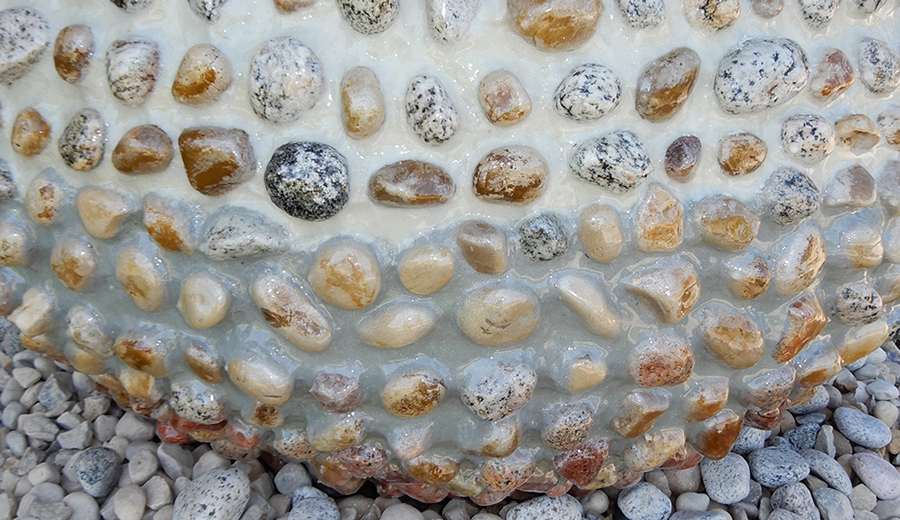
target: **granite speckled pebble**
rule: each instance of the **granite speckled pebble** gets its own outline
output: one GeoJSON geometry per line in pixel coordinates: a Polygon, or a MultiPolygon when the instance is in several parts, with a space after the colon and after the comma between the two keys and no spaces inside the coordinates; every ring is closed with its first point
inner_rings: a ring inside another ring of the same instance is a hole
{"type": "Polygon", "coordinates": [[[860,74],[859,79],[870,91],[876,94],[887,94],[893,92],[900,84],[900,58],[890,45],[883,41],[873,38],[864,38],[857,46],[857,56],[860,74]]]}
{"type": "Polygon", "coordinates": [[[44,16],[35,10],[23,7],[17,7],[0,11],[0,84],[9,85],[27,73],[38,61],[49,46],[50,40],[50,27],[44,16]]]}
{"type": "Polygon", "coordinates": [[[383,32],[392,24],[398,13],[400,5],[399,0],[338,0],[337,4],[343,17],[354,30],[362,34],[375,34],[383,32]]]}
{"type": "Polygon", "coordinates": [[[601,64],[584,64],[573,69],[562,81],[557,88],[553,99],[554,107],[559,115],[568,119],[579,122],[596,121],[617,107],[621,96],[621,86],[619,80],[613,71],[601,64]]]}
{"type": "Polygon", "coordinates": [[[315,105],[324,92],[324,80],[320,63],[316,55],[302,43],[294,38],[284,37],[268,40],[259,47],[251,62],[249,84],[251,106],[257,115],[272,122],[281,123],[296,121],[315,105]]]}
{"type": "Polygon", "coordinates": [[[799,483],[788,484],[775,489],[771,496],[771,504],[773,508],[786,510],[791,512],[806,520],[818,520],[818,515],[813,497],[806,485],[799,483]]]}
{"type": "Polygon", "coordinates": [[[568,247],[568,232],[565,225],[557,215],[547,213],[528,218],[517,226],[520,239],[521,251],[529,258],[539,261],[548,261],[563,255],[568,247]]]}
{"type": "Polygon", "coordinates": [[[188,485],[177,497],[174,504],[173,520],[230,520],[239,517],[245,508],[250,498],[250,483],[248,477],[242,472],[236,469],[220,469],[208,472],[188,485]]]}
{"type": "Polygon", "coordinates": [[[431,145],[439,145],[451,139],[459,127],[459,116],[453,103],[445,89],[437,78],[423,75],[413,78],[408,87],[405,97],[405,105],[406,119],[409,125],[422,141],[431,145]]]}
{"type": "Polygon", "coordinates": [[[542,496],[519,504],[507,511],[506,520],[574,520],[582,518],[584,510],[582,504],[569,494],[557,497],[542,496]]]}
{"type": "Polygon", "coordinates": [[[821,192],[812,179],[800,170],[787,166],[782,166],[768,177],[758,197],[767,215],[781,225],[785,225],[807,217],[818,209],[822,200],[821,192]]]}
{"type": "Polygon", "coordinates": [[[700,464],[700,470],[706,492],[713,501],[722,504],[733,504],[745,499],[750,492],[750,469],[744,458],[735,453],[730,453],[723,458],[716,461],[705,458],[700,464]]]}
{"type": "Polygon", "coordinates": [[[570,168],[576,176],[606,189],[615,194],[626,193],[640,184],[647,178],[651,170],[651,163],[643,144],[634,133],[627,131],[617,131],[582,143],[576,149],[569,163],[570,168]]]}
{"type": "Polygon", "coordinates": [[[761,111],[787,102],[803,89],[807,82],[809,71],[806,54],[795,41],[787,39],[765,39],[755,38],[747,40],[724,56],[720,62],[714,84],[714,89],[720,105],[727,113],[736,114],[761,111]]]}
{"type": "Polygon", "coordinates": [[[112,449],[100,447],[86,450],[80,453],[75,460],[73,468],[75,475],[85,492],[94,497],[99,498],[106,496],[117,483],[121,470],[121,457],[112,449]]]}
{"type": "Polygon", "coordinates": [[[350,190],[350,182],[346,159],[339,152],[329,145],[311,142],[291,142],[281,146],[275,151],[266,168],[264,180],[268,194],[273,203],[291,216],[310,221],[321,221],[330,218],[339,212],[349,200],[350,190]]]}
{"type": "Polygon", "coordinates": [[[220,16],[220,7],[224,5],[227,0],[187,0],[192,10],[198,15],[208,21],[215,22],[220,16]]]}
{"type": "Polygon", "coordinates": [[[657,27],[665,21],[666,8],[663,0],[616,0],[616,4],[622,16],[627,24],[633,28],[638,29],[652,29],[657,27]]]}
{"type": "Polygon", "coordinates": [[[874,454],[869,452],[861,452],[853,455],[850,459],[850,465],[854,472],[867,487],[881,500],[892,500],[900,498],[900,474],[896,468],[888,462],[874,454]]]}
{"type": "Polygon", "coordinates": [[[832,487],[841,492],[848,495],[852,492],[852,484],[848,475],[841,465],[833,458],[822,452],[810,449],[800,450],[801,455],[810,464],[810,473],[822,479],[832,487]]]}
{"type": "Polygon", "coordinates": [[[661,491],[652,485],[645,482],[641,482],[619,494],[617,502],[619,509],[628,520],[666,520],[672,512],[672,501],[661,491]]]}
{"type": "Polygon", "coordinates": [[[211,216],[203,233],[203,239],[199,246],[199,250],[212,260],[221,261],[240,258],[250,258],[281,251],[285,246],[287,235],[284,229],[276,225],[258,213],[241,208],[221,211],[211,216]]]}
{"type": "Polygon", "coordinates": [[[771,447],[758,450],[749,455],[748,462],[753,478],[762,485],[773,489],[784,485],[798,482],[806,478],[809,474],[809,465],[800,455],[790,449],[779,447],[771,447]]]}
{"type": "Polygon", "coordinates": [[[892,437],[890,428],[878,419],[853,408],[841,407],[834,411],[834,421],[837,428],[846,438],[855,443],[868,448],[880,448],[890,444],[892,437]]]}
{"type": "Polygon", "coordinates": [[[426,0],[426,6],[430,33],[435,40],[441,43],[453,43],[464,39],[473,20],[478,12],[480,0],[426,0]]]}
{"type": "Polygon", "coordinates": [[[812,493],[815,501],[821,514],[822,520],[854,520],[854,512],[849,499],[846,495],[833,489],[827,488],[816,488],[812,493]]]}

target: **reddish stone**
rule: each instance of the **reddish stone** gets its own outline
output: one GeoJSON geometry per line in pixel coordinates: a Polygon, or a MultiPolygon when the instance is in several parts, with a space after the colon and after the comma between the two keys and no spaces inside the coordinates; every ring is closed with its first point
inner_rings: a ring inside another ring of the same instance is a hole
{"type": "Polygon", "coordinates": [[[782,423],[784,410],[787,405],[782,405],[780,408],[763,412],[752,410],[746,410],[744,417],[744,421],[746,425],[763,430],[772,430],[777,427],[782,423]]]}
{"type": "Polygon", "coordinates": [[[554,459],[554,463],[557,473],[569,479],[577,485],[583,487],[590,485],[598,474],[609,453],[609,443],[603,439],[589,441],[571,450],[558,454],[554,459]]]}
{"type": "Polygon", "coordinates": [[[231,420],[227,422],[226,433],[227,438],[239,448],[247,450],[251,450],[257,447],[260,442],[259,429],[240,420],[231,420]]]}
{"type": "Polygon", "coordinates": [[[703,455],[696,450],[691,444],[685,444],[685,451],[676,454],[661,466],[662,469],[672,469],[679,470],[688,469],[697,465],[701,461],[703,460],[703,455]]]}
{"type": "Polygon", "coordinates": [[[347,469],[350,474],[357,478],[370,478],[380,473],[387,465],[387,454],[384,449],[376,445],[367,443],[362,445],[352,447],[336,453],[337,458],[347,469]]]}

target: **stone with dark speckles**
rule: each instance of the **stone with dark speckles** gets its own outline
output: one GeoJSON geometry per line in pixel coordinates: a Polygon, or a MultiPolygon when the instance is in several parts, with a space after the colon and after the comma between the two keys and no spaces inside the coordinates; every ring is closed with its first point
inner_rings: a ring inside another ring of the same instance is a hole
{"type": "Polygon", "coordinates": [[[783,121],[781,131],[782,146],[786,155],[793,159],[806,164],[811,164],[822,161],[833,152],[835,144],[835,132],[830,122],[822,116],[810,114],[803,114],[790,117],[783,121]]]}
{"type": "Polygon", "coordinates": [[[635,29],[651,29],[657,27],[665,21],[665,5],[663,0],[617,0],[616,3],[621,14],[629,26],[635,29]]]}
{"type": "Polygon", "coordinates": [[[115,98],[127,106],[138,106],[144,103],[153,92],[160,67],[160,54],[156,43],[148,39],[142,38],[130,38],[123,40],[115,40],[107,53],[107,76],[110,88],[115,98]]]}
{"type": "Polygon", "coordinates": [[[621,95],[621,85],[615,73],[607,67],[597,64],[585,64],[577,67],[568,74],[557,87],[554,97],[554,106],[558,114],[568,119],[580,122],[593,121],[603,117],[618,105],[621,95]]]}
{"type": "Polygon", "coordinates": [[[438,145],[450,139],[457,132],[459,124],[457,112],[449,96],[441,84],[436,78],[428,76],[416,76],[411,82],[406,92],[405,99],[406,118],[408,123],[419,137],[427,144],[438,145]]]}
{"type": "Polygon", "coordinates": [[[800,455],[789,449],[781,447],[771,447],[758,450],[749,455],[748,460],[752,475],[757,482],[764,486],[772,489],[798,482],[806,478],[809,473],[809,465],[800,455]]]}
{"type": "Polygon", "coordinates": [[[50,29],[47,21],[42,14],[32,9],[21,7],[17,7],[0,11],[0,84],[9,85],[24,75],[40,60],[50,43],[50,29]]]}
{"type": "Polygon", "coordinates": [[[617,505],[624,516],[630,520],[666,520],[672,512],[672,502],[664,493],[650,483],[641,482],[620,493],[617,500],[617,505]]]}
{"type": "Polygon", "coordinates": [[[830,23],[836,12],[839,4],[839,0],[799,0],[800,11],[807,26],[813,29],[822,29],[830,23]]]}
{"type": "Polygon", "coordinates": [[[137,12],[146,8],[155,2],[155,0],[110,0],[112,4],[128,13],[137,12]]]}
{"type": "Polygon", "coordinates": [[[292,142],[281,146],[275,151],[266,168],[264,180],[267,191],[272,202],[291,216],[310,221],[321,221],[332,217],[340,211],[348,201],[350,192],[350,182],[346,159],[339,152],[329,145],[311,142],[292,142]]]}
{"type": "Polygon", "coordinates": [[[287,241],[287,232],[281,227],[274,224],[259,213],[241,208],[226,207],[217,214],[211,217],[203,235],[202,242],[199,247],[200,251],[212,260],[219,261],[242,258],[252,258],[282,251],[287,241]]]}
{"type": "Polygon", "coordinates": [[[530,398],[536,384],[537,376],[529,366],[521,363],[500,362],[487,366],[471,366],[467,372],[471,371],[468,381],[460,393],[463,403],[474,413],[483,419],[493,421],[507,417],[526,404],[530,398]]]}
{"type": "Polygon", "coordinates": [[[211,22],[218,20],[220,13],[220,7],[224,5],[227,0],[188,0],[189,5],[193,11],[203,18],[211,22]]]}
{"type": "Polygon", "coordinates": [[[86,493],[96,498],[100,498],[106,496],[118,482],[121,471],[122,460],[116,451],[103,447],[99,447],[86,450],[78,454],[73,467],[74,472],[78,481],[86,493]]]}
{"type": "Polygon", "coordinates": [[[568,233],[562,220],[556,214],[541,214],[526,219],[517,226],[522,253],[533,260],[544,261],[551,260],[564,254],[568,247],[568,233]]]}
{"type": "Polygon", "coordinates": [[[172,520],[228,520],[239,518],[243,512],[250,498],[250,483],[248,478],[242,471],[235,469],[213,470],[203,475],[192,482],[179,494],[175,501],[172,520]]]}
{"type": "Polygon", "coordinates": [[[304,113],[312,109],[324,91],[324,80],[320,63],[317,57],[310,49],[294,38],[282,37],[269,40],[259,46],[251,62],[249,82],[251,106],[256,114],[264,119],[278,123],[297,121],[304,113]]]}
{"type": "Polygon", "coordinates": [[[651,163],[643,144],[635,134],[629,131],[617,131],[598,138],[591,139],[579,145],[569,162],[570,169],[576,176],[605,188],[614,193],[625,193],[642,183],[651,172],[651,163]]]}
{"type": "Polygon", "coordinates": [[[477,13],[481,0],[426,0],[426,6],[430,33],[435,40],[441,43],[451,43],[462,40],[477,13]]]}
{"type": "Polygon", "coordinates": [[[833,418],[836,428],[848,439],[854,443],[867,448],[876,449],[884,447],[891,443],[892,437],[890,428],[877,418],[862,412],[854,408],[840,407],[834,411],[833,418]]]}
{"type": "Polygon", "coordinates": [[[865,38],[859,44],[857,50],[857,57],[860,74],[859,78],[870,91],[877,94],[887,94],[894,91],[900,84],[900,58],[886,42],[872,38],[865,38]]]}
{"type": "Polygon", "coordinates": [[[834,315],[843,323],[853,326],[871,323],[881,317],[883,310],[883,302],[881,296],[869,285],[862,283],[849,283],[841,286],[836,297],[834,307],[834,315]]]}
{"type": "Polygon", "coordinates": [[[797,43],[789,39],[767,39],[753,38],[744,42],[724,56],[719,63],[714,82],[714,90],[720,105],[727,113],[736,114],[760,111],[780,105],[788,101],[801,91],[806,84],[809,76],[809,69],[806,54],[797,43]]]}
{"type": "Polygon", "coordinates": [[[105,148],[105,124],[99,113],[91,109],[84,109],[76,114],[64,129],[58,141],[58,150],[64,161],[70,168],[79,171],[89,171],[99,165],[102,160],[105,148]]]}
{"type": "Polygon", "coordinates": [[[15,198],[18,192],[10,166],[8,162],[0,158],[0,205],[15,198]]]}
{"type": "Polygon", "coordinates": [[[399,0],[338,0],[337,3],[342,15],[354,30],[363,34],[376,34],[385,31],[393,22],[399,11],[399,0]]]}
{"type": "Polygon", "coordinates": [[[819,189],[812,180],[804,173],[792,167],[782,166],[772,174],[765,182],[759,196],[760,200],[765,211],[769,216],[780,224],[785,225],[807,217],[818,209],[822,200],[822,195],[819,189]]]}

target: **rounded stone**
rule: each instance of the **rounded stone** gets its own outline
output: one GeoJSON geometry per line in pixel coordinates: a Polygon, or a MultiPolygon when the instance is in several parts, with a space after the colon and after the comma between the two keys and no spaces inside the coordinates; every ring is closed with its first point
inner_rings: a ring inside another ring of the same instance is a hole
{"type": "Polygon", "coordinates": [[[718,162],[724,172],[733,176],[745,175],[758,169],[767,156],[767,147],[764,141],[752,133],[744,132],[736,132],[725,136],[719,141],[718,162]]]}
{"type": "Polygon", "coordinates": [[[664,331],[642,342],[636,346],[629,357],[628,368],[632,379],[639,385],[643,387],[654,387],[678,385],[686,381],[692,374],[694,363],[694,357],[687,341],[679,334],[668,331],[664,331]]]}
{"type": "Polygon", "coordinates": [[[702,147],[700,139],[692,135],[686,135],[678,138],[670,144],[666,151],[664,167],[667,175],[674,180],[681,182],[686,182],[692,179],[694,175],[694,171],[700,159],[702,151],[702,147]]]}
{"type": "Polygon", "coordinates": [[[349,241],[341,241],[324,246],[314,261],[307,277],[312,288],[318,296],[328,303],[338,308],[350,310],[364,308],[373,302],[381,288],[381,272],[377,259],[367,248],[349,241]]]}
{"type": "Polygon", "coordinates": [[[509,15],[517,31],[521,36],[541,50],[550,51],[567,51],[576,49],[590,40],[595,31],[603,11],[603,3],[599,0],[513,0],[508,3],[509,15]]]}
{"type": "Polygon", "coordinates": [[[452,253],[442,246],[432,244],[420,246],[403,254],[398,262],[397,271],[401,282],[406,289],[418,295],[429,295],[443,288],[451,279],[453,275],[455,262],[452,253]]]}
{"type": "Polygon", "coordinates": [[[599,119],[611,111],[618,105],[621,95],[621,86],[618,78],[613,71],[603,65],[595,64],[585,64],[577,67],[570,72],[557,87],[553,102],[557,113],[563,117],[578,122],[587,122],[599,119]]]}
{"type": "Polygon", "coordinates": [[[856,72],[855,68],[845,53],[838,49],[829,49],[817,66],[809,81],[810,90],[813,97],[820,100],[830,100],[835,99],[851,85],[856,80],[856,72]]]}
{"type": "Polygon", "coordinates": [[[21,155],[25,157],[30,157],[40,154],[50,142],[50,138],[51,128],[38,111],[32,108],[25,108],[17,115],[13,125],[10,142],[13,150],[21,155]]]}
{"type": "Polygon", "coordinates": [[[281,146],[275,151],[266,168],[264,180],[267,192],[273,203],[291,216],[310,221],[321,221],[332,217],[338,213],[349,200],[350,182],[346,159],[339,152],[329,145],[311,142],[292,142],[281,146]]]}
{"type": "Polygon", "coordinates": [[[833,151],[835,142],[835,133],[833,127],[824,117],[816,115],[796,115],[783,121],[781,131],[781,137],[783,149],[788,156],[802,163],[810,164],[822,161],[833,151]]]}
{"type": "Polygon", "coordinates": [[[250,498],[250,481],[244,473],[236,469],[216,469],[206,473],[189,484],[177,497],[175,501],[172,520],[190,520],[200,518],[207,520],[224,520],[236,518],[243,512],[250,498]]]}
{"type": "Polygon", "coordinates": [[[50,261],[51,267],[59,280],[69,289],[76,292],[84,289],[90,281],[99,263],[99,258],[92,244],[82,237],[66,236],[56,242],[51,253],[50,261]]]}
{"type": "Polygon", "coordinates": [[[718,31],[733,26],[737,21],[741,12],[740,2],[737,0],[714,0],[710,1],[694,0],[686,0],[683,4],[685,15],[689,23],[695,27],[709,31],[718,31]]]}
{"type": "Polygon", "coordinates": [[[569,162],[569,167],[576,176],[599,186],[603,187],[616,194],[626,193],[644,181],[651,171],[651,163],[642,143],[636,135],[628,131],[617,131],[582,143],[576,149],[569,162]]]}
{"type": "Polygon", "coordinates": [[[779,224],[785,225],[807,217],[817,211],[822,201],[822,194],[812,179],[804,173],[792,167],[782,166],[769,176],[765,182],[759,196],[760,201],[766,213],[779,224]]]}
{"type": "Polygon", "coordinates": [[[532,102],[523,84],[514,74],[506,70],[498,70],[488,74],[480,81],[478,90],[480,105],[485,115],[491,123],[503,127],[515,125],[528,117],[532,109],[532,102]]]}
{"type": "Polygon", "coordinates": [[[287,37],[270,39],[259,47],[251,62],[250,75],[250,99],[252,108],[258,116],[271,122],[280,123],[296,121],[316,104],[324,92],[324,79],[319,61],[315,54],[298,40],[287,37]]]}
{"type": "Polygon", "coordinates": [[[105,124],[99,113],[91,109],[84,109],[75,115],[63,130],[58,142],[58,150],[65,164],[76,171],[88,171],[94,169],[101,163],[104,152],[106,136],[105,131],[105,124]]]}
{"type": "Polygon", "coordinates": [[[91,29],[85,25],[71,25],[62,29],[58,35],[54,47],[54,62],[55,68],[60,77],[71,84],[80,81],[89,63],[94,51],[94,38],[91,29]]]}
{"type": "Polygon", "coordinates": [[[445,142],[452,138],[459,128],[459,116],[453,103],[440,81],[436,77],[420,75],[413,78],[408,87],[405,96],[405,105],[406,119],[408,124],[424,143],[436,146],[445,142]]]}
{"type": "Polygon", "coordinates": [[[870,91],[876,94],[887,94],[893,92],[900,84],[900,56],[884,41],[872,38],[865,38],[858,44],[857,53],[860,73],[859,79],[870,91]]]}
{"type": "Polygon", "coordinates": [[[366,344],[382,348],[401,348],[412,344],[428,335],[434,330],[440,316],[440,311],[428,302],[416,302],[404,298],[393,300],[379,307],[360,321],[357,327],[359,337],[366,344]]]}
{"type": "Polygon", "coordinates": [[[113,42],[106,56],[107,66],[107,77],[111,91],[116,99],[128,106],[139,106],[147,100],[153,91],[159,71],[160,54],[156,43],[150,40],[141,38],[130,38],[123,40],[117,40],[113,42]]]}
{"type": "Polygon", "coordinates": [[[356,67],[346,72],[341,81],[341,115],[344,128],[348,135],[354,139],[365,139],[376,133],[383,125],[385,118],[385,111],[384,98],[378,78],[371,69],[364,67],[356,67]]]}
{"type": "Polygon", "coordinates": [[[563,255],[568,250],[568,232],[564,224],[556,214],[546,213],[531,217],[518,224],[517,228],[522,253],[530,259],[538,261],[548,261],[563,255]]]}
{"type": "Polygon", "coordinates": [[[264,404],[279,406],[287,402],[292,393],[293,381],[289,374],[281,366],[276,364],[271,359],[266,359],[261,356],[252,356],[248,358],[232,360],[228,365],[227,371],[231,380],[238,388],[251,397],[264,404]]]}
{"type": "Polygon", "coordinates": [[[198,271],[188,276],[184,281],[180,290],[177,308],[190,326],[199,330],[206,329],[217,324],[227,315],[232,299],[231,292],[221,279],[207,271],[198,271]]]}
{"type": "Polygon", "coordinates": [[[200,44],[191,47],[185,54],[179,66],[171,90],[173,98],[180,103],[191,105],[201,105],[215,102],[231,83],[232,73],[230,64],[226,56],[217,48],[208,44],[200,44]]]}
{"type": "Polygon", "coordinates": [[[338,0],[337,5],[343,17],[354,30],[362,34],[377,34],[385,31],[393,22],[399,11],[399,0],[338,0]]]}
{"type": "Polygon", "coordinates": [[[114,149],[111,158],[113,166],[122,174],[146,174],[162,172],[167,169],[173,158],[173,148],[172,141],[164,131],[155,125],[142,125],[130,129],[125,133],[114,149]]]}
{"type": "Polygon", "coordinates": [[[723,458],[717,461],[705,459],[699,465],[702,479],[706,492],[713,501],[721,504],[730,505],[744,500],[750,494],[750,468],[744,458],[735,453],[730,453],[723,458]]]}
{"type": "Polygon", "coordinates": [[[524,340],[534,332],[539,320],[539,302],[536,294],[528,288],[513,285],[497,284],[490,284],[479,287],[467,295],[460,308],[458,316],[458,324],[463,333],[474,342],[486,346],[499,346],[516,344],[524,340]]]}
{"type": "Polygon", "coordinates": [[[494,421],[507,417],[525,405],[531,397],[538,377],[529,366],[519,363],[498,362],[500,363],[489,363],[472,367],[467,372],[467,382],[461,390],[461,397],[464,404],[475,414],[485,420],[494,421]]]}
{"type": "Polygon", "coordinates": [[[473,175],[473,187],[476,195],[486,200],[516,204],[526,204],[534,201],[540,197],[547,183],[549,172],[547,163],[537,151],[527,146],[507,146],[493,150],[480,160],[473,175]]]}
{"type": "Polygon", "coordinates": [[[433,411],[441,402],[446,392],[446,387],[442,377],[434,371],[424,368],[420,368],[404,372],[392,378],[385,386],[381,394],[382,403],[385,409],[397,417],[406,419],[424,416],[433,411]]]}
{"type": "Polygon", "coordinates": [[[852,326],[872,323],[882,316],[883,304],[881,296],[869,285],[860,283],[845,284],[838,288],[838,293],[835,299],[834,314],[841,322],[852,326]]]}
{"type": "Polygon", "coordinates": [[[598,204],[594,204],[584,209],[579,216],[578,223],[579,238],[588,256],[595,261],[603,263],[612,261],[620,254],[624,246],[624,238],[621,221],[617,211],[611,206],[598,204]]]}
{"type": "Polygon", "coordinates": [[[868,488],[881,500],[893,500],[900,497],[900,474],[892,464],[873,453],[867,452],[861,452],[853,455],[850,459],[850,465],[853,471],[868,488]]]}
{"type": "Polygon", "coordinates": [[[874,449],[881,448],[891,443],[892,437],[890,428],[878,419],[856,409],[848,407],[839,407],[834,412],[833,418],[836,427],[847,439],[861,446],[874,449]]]}
{"type": "Polygon", "coordinates": [[[693,89],[700,65],[700,57],[694,50],[682,46],[654,60],[645,67],[638,79],[635,100],[635,108],[641,117],[652,122],[659,122],[667,120],[674,116],[685,103],[693,89]]]}
{"type": "Polygon", "coordinates": [[[628,520],[666,520],[672,512],[672,504],[670,500],[664,493],[654,486],[645,482],[641,482],[619,494],[617,501],[618,508],[628,520]]]}
{"type": "Polygon", "coordinates": [[[0,11],[0,73],[0,84],[8,86],[26,74],[41,58],[49,45],[50,37],[50,27],[45,17],[38,11],[23,7],[16,7],[0,11]]]}
{"type": "Polygon", "coordinates": [[[801,456],[792,450],[780,447],[769,447],[755,451],[749,455],[748,462],[753,478],[763,486],[774,489],[789,484],[798,482],[806,478],[809,474],[809,465],[801,456]]]}
{"type": "Polygon", "coordinates": [[[96,498],[101,498],[107,495],[117,483],[121,470],[121,459],[117,452],[109,448],[100,447],[91,448],[80,453],[76,456],[73,467],[74,474],[86,493],[96,498]]]}
{"type": "Polygon", "coordinates": [[[186,174],[192,188],[207,196],[217,196],[229,192],[250,179],[256,171],[256,159],[247,133],[240,129],[234,128],[204,127],[186,128],[179,136],[178,144],[186,174]]]}
{"type": "Polygon", "coordinates": [[[720,105],[727,113],[736,114],[761,111],[784,103],[791,99],[805,87],[809,73],[806,54],[796,42],[788,39],[769,39],[753,38],[745,41],[728,53],[720,60],[714,83],[714,90],[720,105]]]}
{"type": "Polygon", "coordinates": [[[368,192],[371,199],[379,204],[398,207],[413,207],[439,205],[448,202],[456,190],[455,184],[451,176],[438,166],[423,161],[413,160],[405,160],[389,164],[380,169],[371,176],[368,183],[368,192]]]}

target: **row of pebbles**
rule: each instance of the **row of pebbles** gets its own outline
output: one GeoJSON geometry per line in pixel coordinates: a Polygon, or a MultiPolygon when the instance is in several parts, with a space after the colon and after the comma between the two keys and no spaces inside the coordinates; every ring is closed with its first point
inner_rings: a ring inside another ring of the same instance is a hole
{"type": "Polygon", "coordinates": [[[449,499],[434,505],[360,495],[332,499],[327,488],[316,488],[305,466],[270,458],[267,466],[258,460],[231,462],[203,444],[182,446],[159,443],[154,423],[133,413],[125,413],[80,373],[68,372],[48,358],[24,349],[8,339],[0,356],[2,423],[0,427],[0,519],[69,520],[185,520],[199,518],[214,520],[498,520],[590,520],[620,518],[631,520],[820,520],[890,520],[900,516],[900,432],[898,424],[900,350],[891,342],[847,367],[818,389],[811,402],[787,411],[781,424],[770,432],[745,426],[731,453],[719,461],[705,460],[687,469],[650,470],[638,483],[625,489],[607,488],[576,496],[530,497],[524,494],[483,509],[464,499],[449,499]]]}

